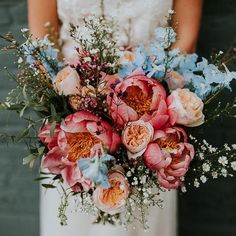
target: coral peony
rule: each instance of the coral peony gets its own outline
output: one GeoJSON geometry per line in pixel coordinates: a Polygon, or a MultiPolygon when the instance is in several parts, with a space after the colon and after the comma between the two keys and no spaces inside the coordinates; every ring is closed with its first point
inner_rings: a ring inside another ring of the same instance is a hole
{"type": "Polygon", "coordinates": [[[174,189],[178,188],[181,183],[181,178],[185,175],[194,156],[194,149],[192,145],[187,142],[187,136],[185,132],[182,128],[174,127],[172,128],[167,128],[155,132],[153,142],[149,144],[145,153],[144,154],[144,161],[147,167],[157,172],[157,177],[160,185],[168,189],[174,189]]]}
{"type": "Polygon", "coordinates": [[[115,122],[120,126],[124,126],[127,122],[131,121],[135,121],[139,119],[139,118],[147,122],[150,122],[155,128],[159,128],[163,126],[168,120],[169,116],[168,115],[166,101],[166,93],[164,87],[160,83],[153,79],[147,78],[142,70],[137,70],[128,77],[123,81],[116,85],[112,93],[107,96],[107,101],[109,106],[109,110],[110,114],[115,122]]]}
{"type": "MultiPolygon", "coordinates": [[[[52,142],[54,147],[49,151],[42,161],[42,167],[47,169],[54,174],[61,174],[66,183],[73,189],[77,191],[83,187],[83,189],[90,186],[88,180],[84,179],[78,167],[77,161],[82,158],[87,158],[94,157],[96,153],[100,150],[102,146],[112,153],[118,149],[121,141],[119,135],[112,131],[112,127],[108,123],[103,121],[94,115],[88,112],[77,112],[66,117],[64,121],[61,125],[61,129],[57,135],[57,139],[52,142]]],[[[48,125],[44,127],[42,134],[50,134],[50,126],[48,125]]],[[[44,140],[50,140],[48,137],[44,140]]]]}

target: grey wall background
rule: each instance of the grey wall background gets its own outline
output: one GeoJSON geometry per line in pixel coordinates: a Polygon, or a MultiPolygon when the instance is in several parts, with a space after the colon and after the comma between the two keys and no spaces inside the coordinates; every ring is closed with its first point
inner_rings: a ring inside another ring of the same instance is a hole
{"type": "MultiPolygon", "coordinates": [[[[179,236],[232,236],[236,236],[236,176],[232,179],[220,179],[216,181],[209,182],[201,186],[197,191],[193,190],[184,195],[179,196],[179,236]]],[[[225,51],[232,43],[236,38],[236,0],[205,0],[202,25],[199,42],[198,49],[201,55],[209,56],[210,51],[214,48],[225,51]]],[[[233,120],[226,119],[222,122],[217,122],[212,126],[207,129],[204,135],[207,135],[212,144],[219,145],[225,142],[234,143],[236,142],[236,132],[235,119],[233,120]]],[[[221,100],[224,100],[230,96],[229,92],[221,95],[221,100]]],[[[234,93],[236,93],[236,83],[234,83],[234,93]]],[[[236,70],[236,64],[232,67],[236,70]]]]}
{"type": "MultiPolygon", "coordinates": [[[[39,228],[38,193],[38,184],[33,180],[38,170],[31,171],[26,167],[22,166],[22,158],[27,153],[23,145],[11,145],[7,148],[4,144],[0,144],[0,236],[38,236],[39,228]]],[[[220,180],[204,185],[197,191],[191,191],[184,195],[179,197],[179,235],[182,236],[206,236],[236,236],[236,178],[220,180]]],[[[203,23],[199,43],[199,50],[203,55],[208,56],[211,48],[226,49],[236,37],[236,0],[205,0],[203,23]]],[[[0,33],[10,31],[19,37],[19,30],[26,26],[26,0],[0,0],[0,33]]],[[[208,134],[214,144],[219,144],[225,141],[231,142],[235,142],[236,132],[234,120],[224,122],[219,122],[213,127],[209,127],[208,134]]],[[[14,73],[16,70],[12,57],[8,54],[0,52],[0,99],[4,97],[13,85],[6,78],[6,74],[2,69],[5,65],[14,73]]],[[[0,132],[7,130],[15,131],[19,129],[21,124],[14,113],[0,112],[0,132]]]]}
{"type": "MultiPolygon", "coordinates": [[[[4,144],[0,144],[0,236],[38,236],[39,229],[38,224],[39,219],[38,214],[38,184],[34,180],[37,170],[32,171],[27,167],[22,165],[22,158],[27,154],[24,145],[10,145],[9,148],[4,144]]],[[[26,27],[26,1],[22,0],[0,0],[0,33],[11,31],[18,37],[20,32],[20,29],[26,27]]],[[[6,79],[6,74],[2,66],[7,66],[12,73],[16,72],[15,66],[13,63],[13,57],[6,53],[0,53],[0,99],[7,95],[7,92],[12,88],[13,84],[6,79]]],[[[0,132],[7,130],[14,131],[19,130],[22,124],[14,113],[4,112],[0,112],[0,132]]]]}

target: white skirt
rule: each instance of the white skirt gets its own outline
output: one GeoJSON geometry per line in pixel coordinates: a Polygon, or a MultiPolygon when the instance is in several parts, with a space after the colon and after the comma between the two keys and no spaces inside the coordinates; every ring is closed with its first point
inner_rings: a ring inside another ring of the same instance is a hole
{"type": "Polygon", "coordinates": [[[79,212],[75,212],[72,208],[73,204],[71,204],[67,211],[68,221],[68,226],[61,226],[58,216],[58,209],[60,202],[60,196],[56,189],[50,189],[46,190],[41,187],[40,208],[40,236],[146,236],[177,236],[177,202],[176,191],[172,191],[163,193],[162,200],[163,198],[165,205],[163,210],[157,207],[152,207],[149,212],[148,223],[150,227],[145,233],[141,226],[131,227],[126,231],[120,226],[105,225],[91,224],[95,219],[91,217],[79,212]]]}

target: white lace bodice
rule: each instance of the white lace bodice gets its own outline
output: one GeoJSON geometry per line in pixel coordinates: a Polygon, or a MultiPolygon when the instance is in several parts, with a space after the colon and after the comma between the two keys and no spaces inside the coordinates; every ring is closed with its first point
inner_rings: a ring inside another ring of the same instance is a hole
{"type": "Polygon", "coordinates": [[[168,10],[172,8],[172,0],[97,0],[58,0],[58,14],[62,24],[60,35],[61,40],[64,43],[63,50],[65,57],[70,57],[75,45],[69,34],[69,24],[72,23],[79,26],[82,22],[82,18],[92,14],[98,16],[103,14],[106,16],[114,18],[119,27],[119,35],[118,44],[123,46],[126,45],[136,45],[142,42],[143,43],[150,41],[153,35],[155,27],[166,24],[166,15],[168,14],[168,10]]]}

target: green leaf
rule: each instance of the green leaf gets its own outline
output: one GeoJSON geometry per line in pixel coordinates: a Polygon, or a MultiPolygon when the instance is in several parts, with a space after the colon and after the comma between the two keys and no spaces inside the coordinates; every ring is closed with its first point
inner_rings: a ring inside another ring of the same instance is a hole
{"type": "Polygon", "coordinates": [[[38,150],[38,155],[40,156],[44,153],[45,149],[45,147],[41,146],[43,147],[39,147],[38,150]]]}
{"type": "Polygon", "coordinates": [[[27,109],[29,104],[27,102],[26,104],[20,112],[20,115],[19,113],[20,118],[22,118],[26,109],[27,109]]]}
{"type": "Polygon", "coordinates": [[[50,179],[50,177],[39,177],[34,179],[35,181],[39,181],[47,179],[50,179]]]}
{"type": "Polygon", "coordinates": [[[48,189],[52,189],[57,187],[56,186],[49,184],[42,184],[43,187],[48,189]]]}
{"type": "Polygon", "coordinates": [[[54,105],[51,103],[50,106],[52,119],[55,120],[57,119],[57,113],[54,105]]]}
{"type": "Polygon", "coordinates": [[[20,141],[25,137],[28,135],[29,135],[29,128],[25,128],[27,129],[23,130],[23,132],[17,134],[16,137],[15,142],[19,142],[20,141]]]}
{"type": "Polygon", "coordinates": [[[57,180],[62,178],[62,176],[60,175],[56,175],[53,179],[53,180],[57,180]]]}
{"type": "Polygon", "coordinates": [[[50,130],[50,135],[52,139],[54,136],[55,130],[57,123],[55,120],[54,122],[52,122],[50,130]]]}
{"type": "Polygon", "coordinates": [[[37,159],[36,158],[35,154],[31,154],[27,156],[28,157],[23,158],[23,165],[25,165],[30,164],[33,160],[37,159]]]}
{"type": "Polygon", "coordinates": [[[28,101],[28,97],[26,91],[26,85],[24,85],[22,93],[23,93],[23,96],[26,101],[28,101]]]}

